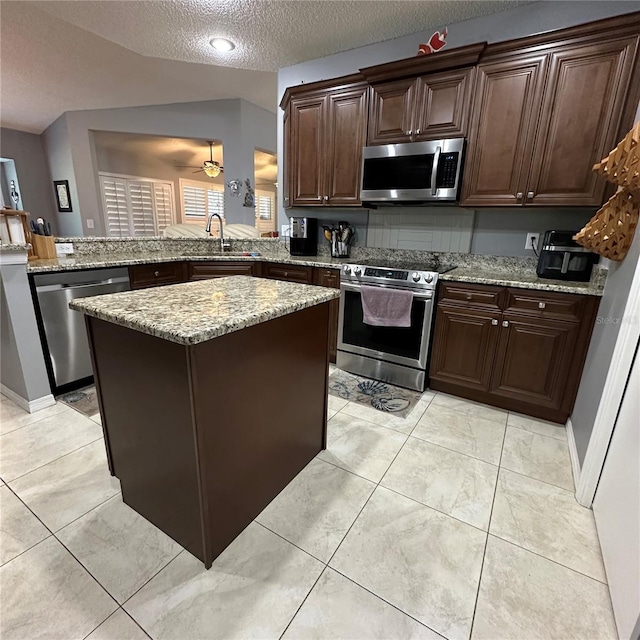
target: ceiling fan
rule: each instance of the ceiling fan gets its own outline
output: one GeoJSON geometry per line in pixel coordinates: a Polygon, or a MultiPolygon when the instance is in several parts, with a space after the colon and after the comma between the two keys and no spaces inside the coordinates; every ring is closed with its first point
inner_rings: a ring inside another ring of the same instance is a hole
{"type": "MultiPolygon", "coordinates": [[[[215,178],[219,176],[224,170],[222,166],[218,162],[213,160],[213,151],[214,141],[207,141],[209,145],[210,149],[210,159],[203,162],[203,165],[193,172],[194,173],[204,172],[207,176],[211,178],[215,178]]],[[[195,168],[195,167],[187,165],[177,165],[183,168],[195,168]]]]}

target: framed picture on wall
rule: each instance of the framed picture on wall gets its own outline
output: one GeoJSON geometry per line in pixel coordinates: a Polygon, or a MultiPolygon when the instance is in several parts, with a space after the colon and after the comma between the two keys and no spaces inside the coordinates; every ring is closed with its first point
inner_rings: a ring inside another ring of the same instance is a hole
{"type": "Polygon", "coordinates": [[[54,181],[55,192],[56,196],[58,211],[61,212],[72,212],[72,206],[70,196],[68,180],[60,180],[58,181],[54,181]]]}

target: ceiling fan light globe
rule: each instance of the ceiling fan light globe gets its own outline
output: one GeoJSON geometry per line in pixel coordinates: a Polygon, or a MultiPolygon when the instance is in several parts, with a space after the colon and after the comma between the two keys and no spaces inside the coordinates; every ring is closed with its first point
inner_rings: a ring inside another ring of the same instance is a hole
{"type": "Polygon", "coordinates": [[[221,167],[216,163],[210,163],[207,161],[203,167],[205,174],[209,177],[214,178],[219,176],[221,171],[221,167]]]}

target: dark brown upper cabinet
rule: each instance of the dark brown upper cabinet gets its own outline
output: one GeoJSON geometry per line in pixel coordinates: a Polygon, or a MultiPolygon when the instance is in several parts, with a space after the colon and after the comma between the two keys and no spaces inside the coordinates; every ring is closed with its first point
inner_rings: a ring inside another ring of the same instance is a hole
{"type": "Polygon", "coordinates": [[[465,136],[467,130],[474,68],[468,68],[438,73],[413,79],[403,79],[376,85],[371,88],[368,145],[418,141],[448,137],[465,136]]]}
{"type": "Polygon", "coordinates": [[[362,149],[366,141],[368,88],[364,82],[349,82],[334,80],[334,87],[322,82],[287,93],[282,101],[285,106],[284,136],[285,154],[285,206],[361,206],[359,196],[361,176],[362,149]]]}
{"type": "Polygon", "coordinates": [[[488,47],[478,69],[474,107],[472,112],[461,204],[467,206],[600,206],[607,195],[607,182],[592,171],[592,166],[607,154],[632,124],[635,107],[639,100],[640,67],[638,57],[640,13],[600,22],[598,27],[586,25],[548,34],[488,47]]]}

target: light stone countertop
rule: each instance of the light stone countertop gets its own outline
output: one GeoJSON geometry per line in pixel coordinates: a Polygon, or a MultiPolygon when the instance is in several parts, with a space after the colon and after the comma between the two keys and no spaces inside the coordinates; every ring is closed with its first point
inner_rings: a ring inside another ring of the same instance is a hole
{"type": "Polygon", "coordinates": [[[440,276],[440,280],[445,281],[463,282],[520,288],[536,290],[597,296],[602,296],[605,282],[578,282],[539,278],[536,273],[522,270],[516,270],[509,272],[498,270],[494,271],[488,268],[457,267],[457,268],[440,276]]]}
{"type": "MultiPolygon", "coordinates": [[[[221,254],[201,255],[189,255],[159,251],[120,253],[37,260],[29,262],[27,269],[29,274],[47,273],[167,262],[188,261],[223,262],[254,261],[338,269],[345,263],[357,263],[359,259],[334,259],[328,256],[314,256],[302,257],[286,255],[261,255],[257,256],[221,254]]],[[[535,268],[519,266],[516,261],[511,269],[491,266],[492,256],[473,256],[478,259],[478,266],[462,265],[440,276],[440,280],[464,282],[587,295],[602,296],[605,277],[587,283],[545,279],[539,278],[535,272],[535,268]]],[[[393,267],[394,260],[387,257],[380,257],[380,266],[393,267]]]]}
{"type": "Polygon", "coordinates": [[[339,297],[339,290],[328,288],[243,276],[232,276],[211,280],[207,280],[76,299],[69,304],[70,308],[93,317],[183,345],[193,345],[319,304],[339,297]]]}

